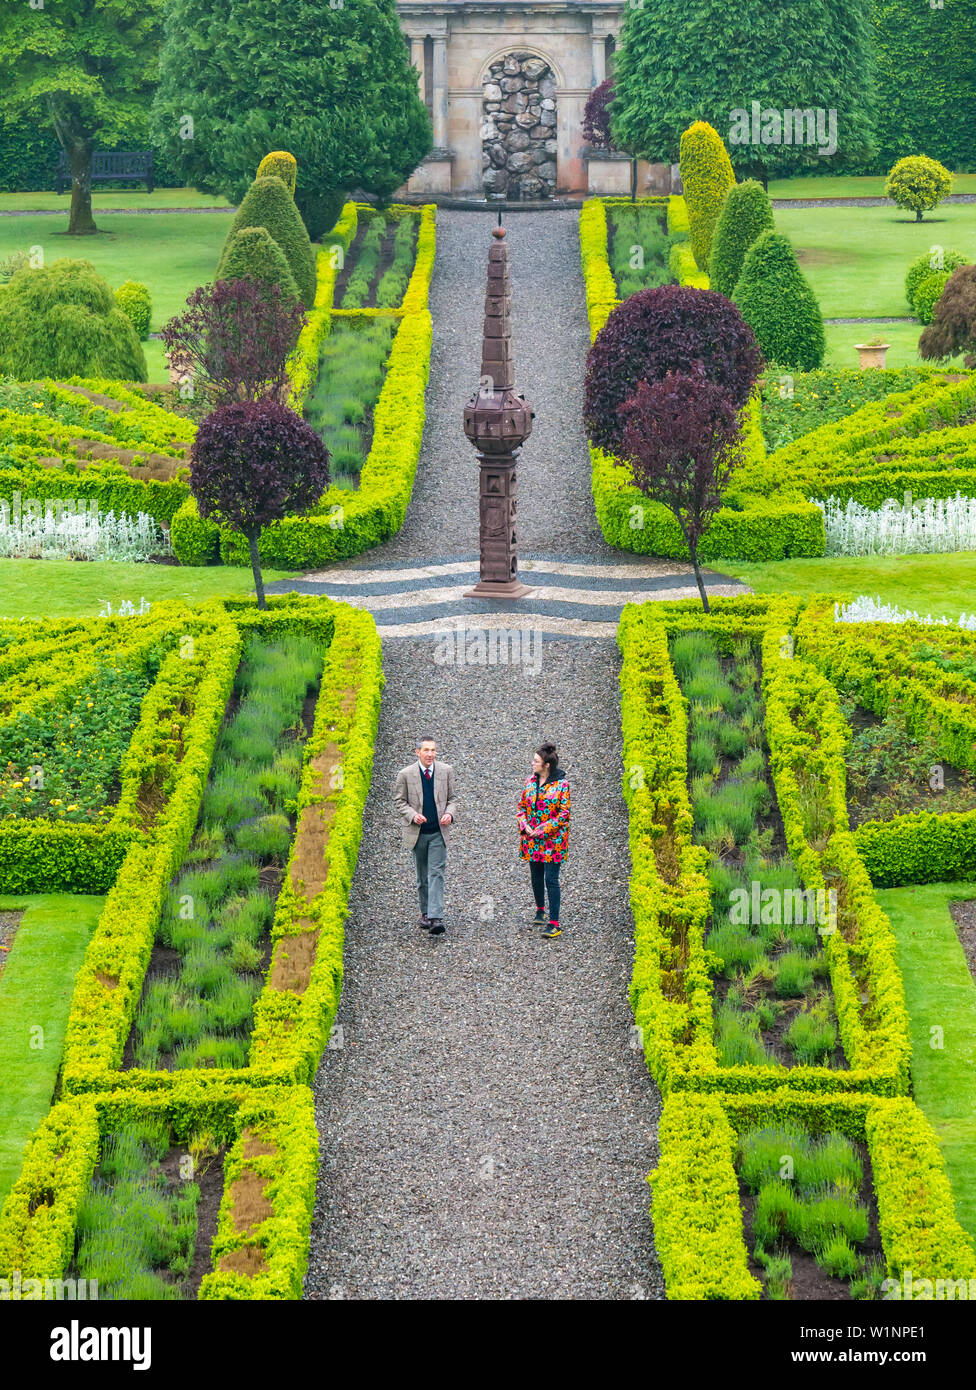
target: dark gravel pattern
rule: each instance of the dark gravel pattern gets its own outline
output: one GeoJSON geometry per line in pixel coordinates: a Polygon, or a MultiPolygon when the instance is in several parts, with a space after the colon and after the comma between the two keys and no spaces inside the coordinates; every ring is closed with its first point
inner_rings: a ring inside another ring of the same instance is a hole
{"type": "Polygon", "coordinates": [[[960,901],[950,902],[949,909],[957,930],[958,936],[964,952],[971,975],[976,979],[976,899],[967,899],[960,901]]]}
{"type": "Polygon", "coordinates": [[[628,998],[633,926],[627,894],[627,816],[621,796],[616,648],[610,641],[547,642],[541,671],[436,665],[430,640],[387,642],[383,653],[387,676],[371,790],[346,929],[346,973],[339,1015],[343,1046],[327,1051],[315,1085],[323,1158],[306,1291],[309,1298],[661,1298],[664,1292],[653,1248],[646,1174],[655,1165],[659,1096],[636,1049],[628,998]],[[457,771],[461,809],[448,855],[447,935],[432,939],[418,927],[411,858],[394,830],[390,806],[394,774],[411,759],[416,736],[430,730],[457,771]],[[544,736],[558,742],[574,794],[570,851],[563,874],[563,938],[547,942],[532,925],[528,868],[518,858],[513,809],[534,747],[544,736]]]}

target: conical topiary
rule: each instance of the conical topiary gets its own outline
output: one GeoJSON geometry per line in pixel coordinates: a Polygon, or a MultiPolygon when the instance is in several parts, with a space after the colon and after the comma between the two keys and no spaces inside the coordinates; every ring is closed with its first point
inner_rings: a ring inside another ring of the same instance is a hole
{"type": "Polygon", "coordinates": [[[26,380],[78,376],[142,382],[147,381],[147,362],[131,319],[119,308],[113,292],[89,261],[61,258],[44,268],[20,270],[0,294],[0,374],[26,380]]]}
{"type": "Polygon", "coordinates": [[[709,265],[710,288],[730,298],[739,279],[747,250],[763,232],[774,229],[774,218],[771,204],[765,189],[757,180],[747,180],[730,189],[721,207],[713,236],[709,265]]]}
{"type": "Polygon", "coordinates": [[[282,180],[276,176],[267,176],[255,180],[242,201],[226,239],[225,249],[237,233],[247,227],[265,227],[283,251],[305,307],[310,309],[314,301],[316,280],[314,254],[309,236],[295,203],[282,180]]]}
{"type": "Polygon", "coordinates": [[[802,371],[814,370],[822,365],[826,348],[823,320],[815,294],[799,268],[792,245],[787,236],[768,230],[755,241],[746,254],[741,276],[732,296],[747,323],[751,326],[767,363],[802,371]]]}
{"type": "Polygon", "coordinates": [[[264,156],[259,165],[255,177],[260,178],[270,176],[280,177],[293,198],[295,194],[297,175],[297,162],[294,156],[286,151],[273,151],[264,156]]]}
{"type": "Polygon", "coordinates": [[[691,246],[698,268],[707,273],[714,230],[722,204],[728,192],[735,184],[735,177],[727,149],[715,128],[704,121],[696,121],[683,133],[680,144],[680,170],[688,210],[691,246]]]}
{"type": "Polygon", "coordinates": [[[217,279],[229,280],[251,278],[278,287],[282,302],[291,307],[299,300],[298,288],[281,248],[265,227],[248,227],[239,231],[225,248],[217,272],[217,279]]]}

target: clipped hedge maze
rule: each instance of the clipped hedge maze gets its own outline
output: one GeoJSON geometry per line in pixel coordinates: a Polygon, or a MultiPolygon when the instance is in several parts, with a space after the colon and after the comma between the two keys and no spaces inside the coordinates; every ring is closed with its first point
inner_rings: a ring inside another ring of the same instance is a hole
{"type": "Polygon", "coordinates": [[[875,709],[897,700],[920,735],[937,732],[948,759],[976,761],[975,683],[960,672],[976,660],[976,637],[955,630],[837,623],[827,600],[723,599],[709,615],[692,601],[626,607],[620,625],[624,790],[629,812],[635,952],[631,999],[648,1066],[665,1096],[659,1169],[652,1175],[655,1236],[670,1298],[757,1298],[785,1265],[754,1233],[778,1221],[783,1240],[797,1222],[806,1246],[793,1252],[814,1279],[857,1274],[862,1297],[883,1296],[884,1279],[943,1280],[976,1277],[976,1252],[956,1218],[943,1160],[932,1128],[910,1097],[909,1021],[891,926],[875,897],[874,886],[971,877],[976,854],[974,814],[912,815],[849,829],[845,753],[850,735],[835,682],[875,709]],[[864,1171],[860,1198],[842,1183],[770,1218],[768,1206],[786,1202],[782,1181],[752,1197],[737,1166],[749,1137],[778,1125],[793,1126],[797,1145],[834,1155],[847,1144],[864,1171]],[[849,1240],[849,1227],[879,1242],[883,1258],[873,1261],[849,1240]],[[735,869],[758,875],[745,914],[735,869]],[[797,920],[792,911],[801,901],[816,914],[797,920]],[[778,844],[788,856],[784,865],[769,856],[778,844]]]}
{"type": "MultiPolygon", "coordinates": [[[[149,672],[139,718],[120,763],[117,798],[107,825],[64,823],[54,816],[6,815],[0,822],[0,891],[20,890],[42,869],[50,889],[107,888],[107,900],[75,983],[62,1061],[60,1098],[30,1143],[22,1170],[0,1214],[0,1278],[59,1279],[114,1268],[97,1218],[107,1185],[126,1171],[117,1149],[140,1172],[139,1135],[162,1145],[151,1166],[154,1200],[192,1207],[182,1183],[197,1162],[223,1163],[223,1189],[210,1267],[191,1286],[200,1298],[300,1298],[318,1167],[310,1084],[329,1036],[341,989],[344,922],[370,778],[382,680],[379,640],[370,615],[322,600],[287,597],[260,612],[245,599],[190,608],[160,603],[148,617],[38,626],[32,654],[65,641],[78,669],[49,677],[16,652],[23,625],[0,627],[0,652],[16,670],[0,686],[0,711],[70,705],[74,687],[103,660],[126,661],[149,672]],[[170,999],[172,1023],[205,1040],[201,1046],[141,1052],[153,1065],[135,1066],[136,1018],[152,992],[154,953],[179,921],[179,903],[192,903],[184,926],[197,928],[170,999]],[[266,700],[248,701],[241,652],[253,663],[270,651],[283,661],[301,658],[290,734],[268,726],[266,700]],[[241,879],[210,913],[205,887],[228,867],[241,879]],[[207,1043],[199,1024],[224,1018],[234,1047],[207,1043]],[[243,919],[257,906],[261,928],[247,937],[243,919]],[[201,905],[181,890],[195,884],[202,889],[201,905]],[[244,790],[226,800],[236,778],[244,790]]],[[[186,1297],[187,1273],[176,1254],[162,1294],[158,1275],[146,1276],[147,1297],[186,1297]]],[[[121,1216],[114,1224],[126,1232],[128,1260],[139,1235],[121,1216]]]]}

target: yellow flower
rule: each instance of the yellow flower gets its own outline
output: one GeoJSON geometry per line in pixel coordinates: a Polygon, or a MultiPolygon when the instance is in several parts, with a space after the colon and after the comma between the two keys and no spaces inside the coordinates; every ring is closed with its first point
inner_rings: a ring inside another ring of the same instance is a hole
{"type": "Polygon", "coordinates": [[[69,812],[77,811],[79,809],[77,805],[67,806],[66,810],[69,812]]]}

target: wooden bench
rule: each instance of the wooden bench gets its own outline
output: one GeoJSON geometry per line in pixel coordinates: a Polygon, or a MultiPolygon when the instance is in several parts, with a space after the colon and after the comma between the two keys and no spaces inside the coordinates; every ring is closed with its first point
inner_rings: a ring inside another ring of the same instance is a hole
{"type": "MultiPolygon", "coordinates": [[[[148,194],[154,192],[154,154],[150,152],[96,152],[92,158],[92,183],[99,181],[128,182],[146,182],[148,194]]],[[[60,196],[71,184],[71,175],[66,153],[62,151],[59,158],[56,177],[56,191],[60,196]]]]}

